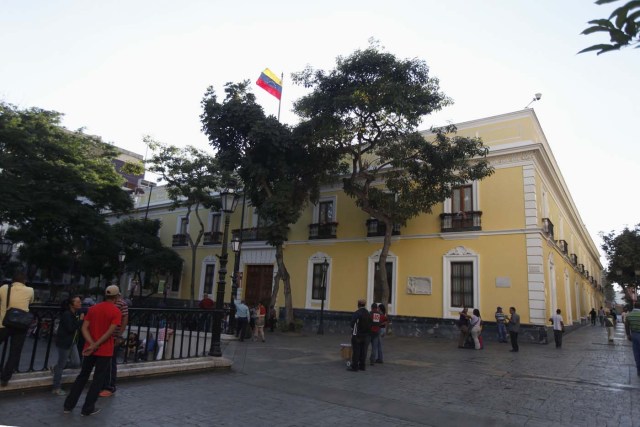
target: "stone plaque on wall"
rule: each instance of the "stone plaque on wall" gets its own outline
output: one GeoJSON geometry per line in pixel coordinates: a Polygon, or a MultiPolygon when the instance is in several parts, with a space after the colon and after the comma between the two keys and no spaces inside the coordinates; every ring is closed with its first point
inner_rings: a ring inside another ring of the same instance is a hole
{"type": "Polygon", "coordinates": [[[432,277],[409,277],[407,284],[407,294],[428,295],[432,294],[432,277]]]}
{"type": "Polygon", "coordinates": [[[499,288],[510,288],[511,286],[511,279],[508,277],[496,277],[496,287],[499,288]]]}

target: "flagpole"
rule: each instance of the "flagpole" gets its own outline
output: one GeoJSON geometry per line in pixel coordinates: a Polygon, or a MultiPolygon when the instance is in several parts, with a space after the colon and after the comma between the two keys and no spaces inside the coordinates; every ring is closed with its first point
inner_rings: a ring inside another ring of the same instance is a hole
{"type": "MultiPolygon", "coordinates": [[[[278,113],[278,122],[280,122],[280,115],[281,105],[281,101],[282,93],[279,100],[278,113]]],[[[283,82],[284,84],[284,79],[283,81],[284,75],[282,71],[281,75],[282,89],[284,89],[283,82]]]]}

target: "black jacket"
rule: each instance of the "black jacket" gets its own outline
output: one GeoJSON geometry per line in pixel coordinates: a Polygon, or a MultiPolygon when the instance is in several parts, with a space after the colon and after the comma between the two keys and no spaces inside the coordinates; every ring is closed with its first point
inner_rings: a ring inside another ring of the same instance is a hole
{"type": "Polygon", "coordinates": [[[57,346],[66,349],[72,346],[74,339],[82,324],[82,320],[76,317],[76,315],[69,310],[65,310],[61,316],[58,328],[55,342],[57,346]]]}
{"type": "Polygon", "coordinates": [[[361,306],[358,310],[353,313],[351,321],[352,335],[362,337],[370,335],[371,331],[371,316],[368,310],[361,306]]]}

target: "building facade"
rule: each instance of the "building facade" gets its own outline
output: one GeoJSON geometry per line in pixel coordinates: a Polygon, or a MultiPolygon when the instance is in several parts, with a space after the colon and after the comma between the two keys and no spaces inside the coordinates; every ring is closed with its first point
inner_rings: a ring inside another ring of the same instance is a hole
{"type": "MultiPolygon", "coordinates": [[[[492,319],[497,306],[517,308],[524,324],[543,325],[557,308],[562,309],[566,323],[579,321],[592,307],[603,306],[602,269],[597,248],[584,226],[534,111],[526,110],[457,124],[459,135],[480,137],[489,149],[488,160],[496,171],[491,177],[455,189],[452,197],[434,208],[432,214],[423,214],[394,229],[387,267],[390,290],[388,309],[391,314],[418,318],[455,319],[463,306],[480,309],[485,318],[492,319]]],[[[357,207],[337,183],[322,188],[320,202],[308,206],[297,223],[292,225],[284,250],[285,263],[291,276],[293,303],[298,312],[315,313],[321,308],[324,287],[324,309],[331,312],[352,312],[357,299],[366,298],[369,303],[380,301],[373,284],[383,237],[381,227],[357,207]],[[328,265],[326,278],[321,267],[325,261],[328,265]]],[[[242,249],[239,261],[239,296],[250,303],[269,300],[276,271],[275,250],[262,240],[260,219],[250,205],[242,201],[231,217],[231,234],[239,235],[242,227],[242,249]]],[[[171,245],[186,260],[182,277],[172,285],[169,296],[187,299],[189,295],[191,253],[185,234],[199,231],[191,229],[198,221],[184,219],[185,211],[170,211],[164,188],[159,186],[147,201],[145,194],[138,199],[136,215],[162,220],[161,238],[165,245],[171,245]]],[[[205,237],[197,252],[196,287],[197,298],[206,292],[215,295],[224,216],[218,212],[205,212],[205,237]]],[[[226,302],[231,298],[231,275],[227,279],[226,302]]],[[[234,255],[231,251],[228,271],[233,271],[234,255]]],[[[281,291],[275,305],[285,305],[281,291]]]]}

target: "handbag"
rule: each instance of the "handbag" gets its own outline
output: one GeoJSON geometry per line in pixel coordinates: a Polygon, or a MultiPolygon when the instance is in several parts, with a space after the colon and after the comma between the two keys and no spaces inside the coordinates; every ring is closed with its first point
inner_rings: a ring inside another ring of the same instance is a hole
{"type": "Polygon", "coordinates": [[[18,308],[9,308],[11,289],[11,284],[8,285],[6,308],[6,313],[2,323],[5,327],[14,329],[19,330],[27,330],[31,325],[34,319],[34,315],[31,313],[18,308]]]}

